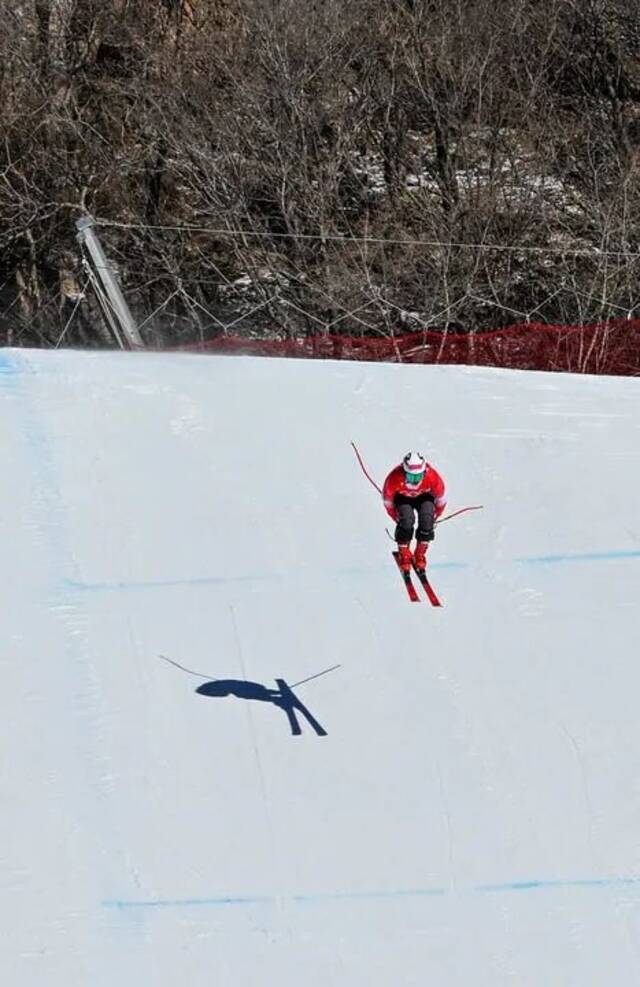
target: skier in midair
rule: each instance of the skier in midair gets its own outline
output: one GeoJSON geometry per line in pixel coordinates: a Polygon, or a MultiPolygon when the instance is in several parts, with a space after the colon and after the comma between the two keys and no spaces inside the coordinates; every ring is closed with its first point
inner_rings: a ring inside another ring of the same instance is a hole
{"type": "Polygon", "coordinates": [[[383,485],[383,501],[388,514],[396,523],[395,538],[398,545],[398,562],[403,572],[409,572],[413,563],[420,570],[425,570],[428,545],[434,538],[434,524],[446,508],[446,492],[443,478],[425,459],[420,453],[412,451],[406,454],[401,463],[390,472],[383,485]],[[417,514],[417,522],[415,555],[410,551],[417,514]]]}

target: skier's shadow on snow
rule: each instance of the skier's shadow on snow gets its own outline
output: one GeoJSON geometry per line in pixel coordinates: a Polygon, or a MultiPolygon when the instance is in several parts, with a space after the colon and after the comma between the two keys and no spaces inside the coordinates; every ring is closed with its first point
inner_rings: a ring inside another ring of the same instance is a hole
{"type": "Polygon", "coordinates": [[[302,715],[309,723],[318,736],[327,736],[327,733],[311,713],[307,707],[302,703],[283,679],[275,679],[277,689],[271,689],[261,684],[249,681],[229,679],[230,680],[214,680],[206,682],[195,690],[198,694],[213,698],[224,698],[230,696],[234,696],[239,699],[272,703],[286,714],[290,727],[292,735],[300,735],[302,731],[296,713],[302,715]]]}

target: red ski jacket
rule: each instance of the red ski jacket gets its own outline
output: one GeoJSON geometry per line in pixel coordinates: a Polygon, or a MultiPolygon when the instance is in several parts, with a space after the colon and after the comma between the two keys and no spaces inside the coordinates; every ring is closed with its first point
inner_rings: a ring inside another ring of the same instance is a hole
{"type": "Polygon", "coordinates": [[[393,520],[397,521],[397,512],[394,505],[394,499],[397,493],[410,498],[417,497],[425,493],[430,493],[434,496],[435,508],[435,518],[440,517],[446,506],[446,492],[444,480],[441,476],[432,466],[428,464],[421,482],[416,486],[407,485],[403,468],[401,463],[388,474],[383,486],[383,500],[386,511],[393,520]]]}

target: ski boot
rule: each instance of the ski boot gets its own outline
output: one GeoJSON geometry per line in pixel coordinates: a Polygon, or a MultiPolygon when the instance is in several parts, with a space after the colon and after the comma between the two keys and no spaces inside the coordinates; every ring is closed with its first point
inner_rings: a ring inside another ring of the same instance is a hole
{"type": "Polygon", "coordinates": [[[404,573],[408,573],[411,571],[412,563],[412,555],[410,546],[407,544],[398,544],[398,562],[400,570],[404,573]]]}
{"type": "Polygon", "coordinates": [[[426,568],[426,556],[429,542],[424,541],[417,541],[415,552],[413,558],[413,563],[415,566],[416,570],[424,572],[426,568]]]}

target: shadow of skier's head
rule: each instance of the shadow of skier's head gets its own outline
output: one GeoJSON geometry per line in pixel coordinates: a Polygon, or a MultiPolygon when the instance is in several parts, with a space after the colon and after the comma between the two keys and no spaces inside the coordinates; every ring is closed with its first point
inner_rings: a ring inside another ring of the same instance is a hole
{"type": "Polygon", "coordinates": [[[244,680],[222,679],[207,682],[197,688],[196,692],[201,695],[214,698],[222,698],[230,696],[234,696],[239,699],[272,702],[279,697],[278,691],[269,689],[262,684],[244,680]]]}

